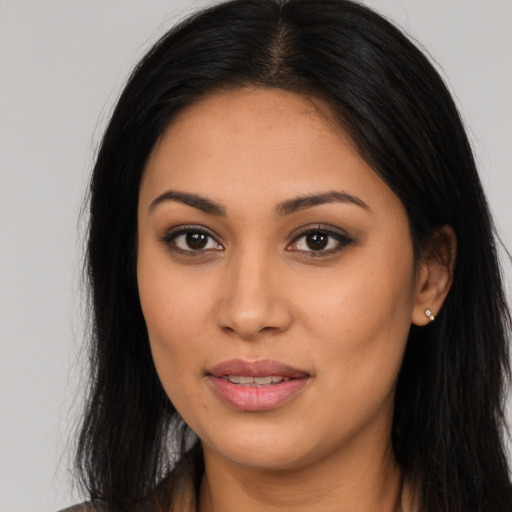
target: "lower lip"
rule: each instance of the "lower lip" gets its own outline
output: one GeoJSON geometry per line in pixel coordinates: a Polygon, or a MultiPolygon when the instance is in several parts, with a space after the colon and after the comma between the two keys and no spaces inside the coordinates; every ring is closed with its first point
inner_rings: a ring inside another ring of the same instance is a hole
{"type": "Polygon", "coordinates": [[[276,384],[258,387],[256,386],[246,386],[234,384],[221,377],[208,376],[212,384],[215,391],[221,399],[237,410],[244,411],[264,411],[274,409],[282,405],[290,400],[303,389],[309,379],[308,377],[292,379],[276,384]]]}

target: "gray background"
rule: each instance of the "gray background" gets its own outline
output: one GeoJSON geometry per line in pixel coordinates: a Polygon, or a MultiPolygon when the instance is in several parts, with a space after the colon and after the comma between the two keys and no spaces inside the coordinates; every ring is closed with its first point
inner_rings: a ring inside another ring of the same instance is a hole
{"type": "MultiPolygon", "coordinates": [[[[0,348],[0,512],[52,511],[70,504],[80,498],[72,492],[66,465],[70,449],[65,445],[80,403],[81,390],[77,360],[84,330],[81,308],[80,274],[82,249],[79,215],[96,147],[110,110],[129,71],[151,43],[178,19],[209,1],[173,0],[0,0],[0,301],[0,318],[3,335],[0,348]]],[[[457,98],[473,142],[485,186],[503,242],[512,250],[512,152],[510,148],[512,140],[512,0],[367,0],[369,4],[396,21],[428,49],[457,98]]],[[[505,268],[507,283],[511,282],[512,270],[509,261],[505,268]]]]}

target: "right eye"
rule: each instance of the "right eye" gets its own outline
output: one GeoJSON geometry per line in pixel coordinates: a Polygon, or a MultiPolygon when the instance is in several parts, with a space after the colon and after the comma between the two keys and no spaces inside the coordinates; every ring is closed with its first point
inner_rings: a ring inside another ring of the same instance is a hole
{"type": "Polygon", "coordinates": [[[223,249],[222,245],[218,243],[212,235],[204,230],[191,227],[182,227],[166,234],[162,240],[171,250],[193,256],[203,254],[206,252],[222,250],[223,249]]]}

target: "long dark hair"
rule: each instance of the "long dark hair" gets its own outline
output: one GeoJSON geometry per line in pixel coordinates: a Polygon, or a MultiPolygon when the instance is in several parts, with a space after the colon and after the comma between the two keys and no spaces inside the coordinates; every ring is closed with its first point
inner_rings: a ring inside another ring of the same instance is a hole
{"type": "MultiPolygon", "coordinates": [[[[458,239],[458,256],[452,288],[436,321],[424,328],[412,327],[397,387],[392,434],[394,453],[424,512],[501,512],[512,509],[512,493],[503,441],[503,391],[509,375],[507,336],[510,331],[510,318],[503,292],[492,224],[468,140],[456,108],[446,86],[425,56],[395,27],[368,8],[347,0],[235,0],[201,11],[167,33],[138,64],[121,95],[103,139],[92,176],[87,268],[92,303],[91,380],[76,459],[81,481],[91,500],[112,511],[131,510],[154,495],[159,484],[170,472],[176,460],[193,460],[196,480],[201,474],[199,442],[187,443],[187,429],[162,388],[153,365],[144,319],[140,307],[136,280],[137,208],[139,185],[145,163],[155,143],[177,113],[208,92],[251,85],[279,88],[325,99],[340,126],[352,137],[361,154],[406,206],[417,255],[438,227],[450,224],[458,239]]],[[[170,496],[163,492],[162,507],[170,496]]]]}

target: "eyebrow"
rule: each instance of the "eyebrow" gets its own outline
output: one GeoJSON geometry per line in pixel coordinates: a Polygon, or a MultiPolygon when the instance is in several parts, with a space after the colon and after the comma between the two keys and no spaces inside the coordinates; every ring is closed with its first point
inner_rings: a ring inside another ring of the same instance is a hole
{"type": "Polygon", "coordinates": [[[276,208],[276,212],[279,217],[283,217],[314,206],[336,202],[352,204],[371,212],[370,207],[361,199],[345,192],[335,191],[330,191],[322,193],[294,198],[280,203],[276,208]]]}
{"type": "MultiPolygon", "coordinates": [[[[321,193],[293,198],[280,203],[276,206],[276,213],[278,217],[283,217],[316,206],[335,202],[353,204],[371,212],[370,207],[361,199],[345,192],[335,191],[329,191],[321,193]]],[[[226,217],[226,208],[222,205],[205,197],[191,193],[168,190],[153,200],[149,207],[150,211],[154,210],[158,205],[164,202],[171,201],[179,202],[186,205],[191,206],[208,214],[218,216],[226,217]]]]}
{"type": "Polygon", "coordinates": [[[149,208],[151,212],[161,203],[169,201],[176,201],[200,210],[208,214],[218,216],[226,216],[226,210],[224,206],[211,200],[199,195],[190,193],[168,190],[153,200],[149,208]]]}

